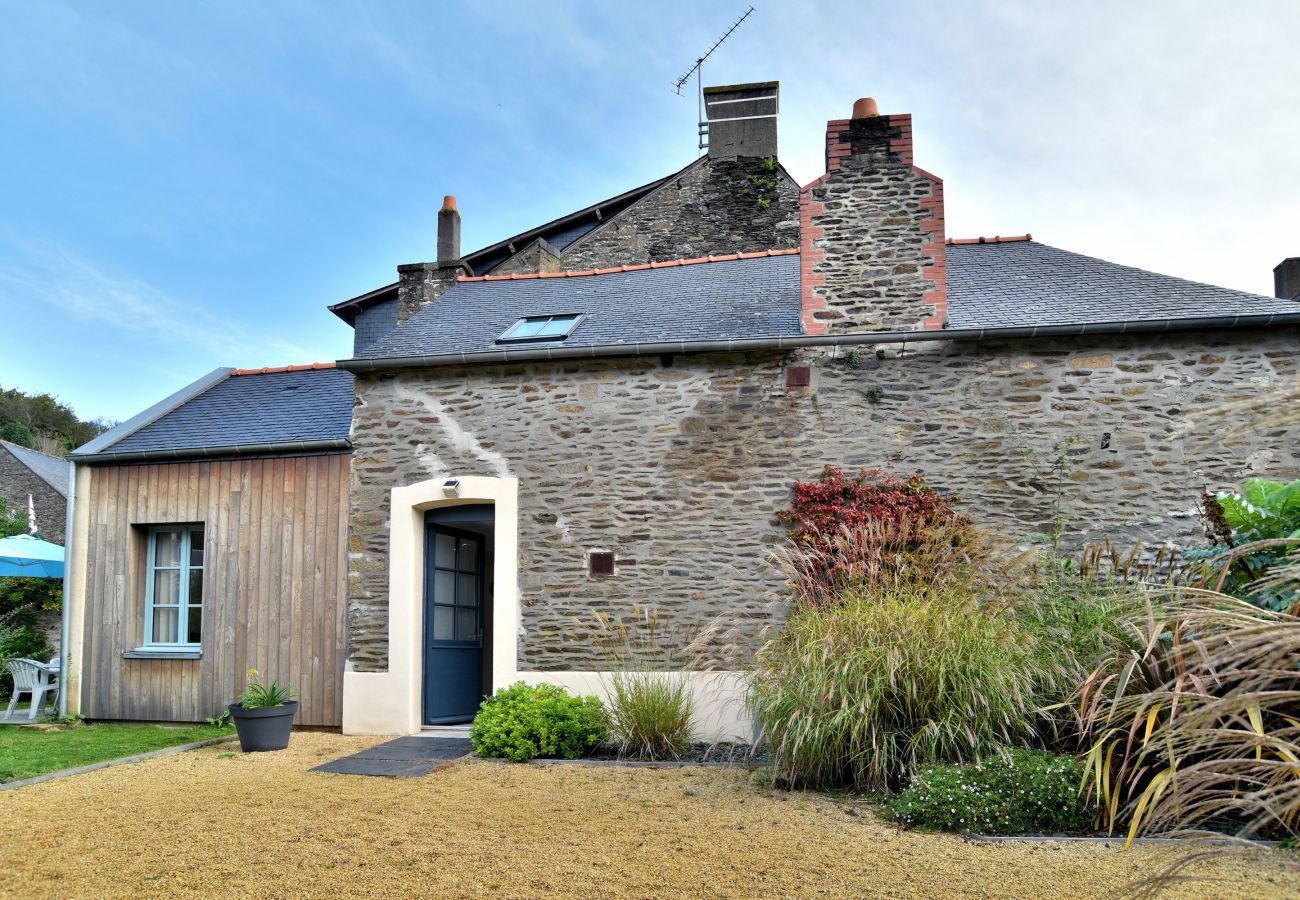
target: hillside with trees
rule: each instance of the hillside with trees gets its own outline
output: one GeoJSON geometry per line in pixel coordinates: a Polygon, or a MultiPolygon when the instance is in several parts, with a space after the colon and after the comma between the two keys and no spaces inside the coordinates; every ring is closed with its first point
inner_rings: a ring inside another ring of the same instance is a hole
{"type": "Polygon", "coordinates": [[[70,451],[96,437],[114,424],[105,420],[82,421],[69,406],[60,402],[48,393],[28,394],[18,390],[0,388],[0,439],[55,456],[64,457],[70,451]]]}

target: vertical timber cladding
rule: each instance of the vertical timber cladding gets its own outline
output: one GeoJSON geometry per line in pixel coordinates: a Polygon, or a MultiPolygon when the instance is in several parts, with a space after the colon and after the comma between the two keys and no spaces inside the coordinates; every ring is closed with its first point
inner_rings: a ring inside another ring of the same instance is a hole
{"type": "Polygon", "coordinates": [[[87,718],[198,721],[217,714],[245,686],[247,669],[256,668],[266,679],[292,683],[301,705],[296,724],[334,727],[340,724],[346,594],[346,498],[349,456],[329,455],[102,466],[94,470],[87,546],[86,609],[81,711],[87,718]],[[201,660],[126,659],[121,655],[143,643],[147,525],[191,522],[205,524],[205,561],[201,660]]]}

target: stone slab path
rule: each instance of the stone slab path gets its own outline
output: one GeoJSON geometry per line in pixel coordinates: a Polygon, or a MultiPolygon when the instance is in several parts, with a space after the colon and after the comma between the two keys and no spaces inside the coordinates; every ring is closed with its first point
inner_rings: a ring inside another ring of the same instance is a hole
{"type": "Polygon", "coordinates": [[[316,767],[310,771],[339,774],[396,777],[412,777],[424,775],[473,752],[468,738],[452,737],[429,737],[412,735],[398,738],[316,767]]]}

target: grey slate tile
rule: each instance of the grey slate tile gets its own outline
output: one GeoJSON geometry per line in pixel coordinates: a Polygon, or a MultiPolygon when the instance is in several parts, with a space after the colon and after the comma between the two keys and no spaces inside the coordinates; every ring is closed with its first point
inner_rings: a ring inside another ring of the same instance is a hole
{"type": "Polygon", "coordinates": [[[351,423],[353,375],[338,368],[230,376],[174,411],[105,449],[109,453],[155,450],[192,449],[240,444],[254,444],[348,438],[351,423]]]}
{"type": "Polygon", "coordinates": [[[387,358],[496,350],[504,348],[599,345],[769,337],[800,334],[800,268],[798,255],[782,255],[575,277],[461,282],[361,353],[359,358],[387,358]],[[520,317],[577,312],[587,317],[564,341],[497,344],[496,339],[520,317]]]}
{"type": "Polygon", "coordinates": [[[67,461],[54,457],[5,441],[0,441],[14,456],[15,458],[62,495],[67,498],[69,491],[69,470],[67,461]]]}
{"type": "Polygon", "coordinates": [[[1029,240],[992,244],[956,244],[947,246],[949,320],[952,328],[1080,324],[1300,312],[1300,303],[1194,282],[1101,260],[1029,240]]]}

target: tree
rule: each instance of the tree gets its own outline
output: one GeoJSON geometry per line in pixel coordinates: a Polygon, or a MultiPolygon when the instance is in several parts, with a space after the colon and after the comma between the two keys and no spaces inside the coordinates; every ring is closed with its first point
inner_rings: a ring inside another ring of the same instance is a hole
{"type": "Polygon", "coordinates": [[[10,513],[8,509],[8,503],[5,497],[0,497],[0,538],[8,537],[27,533],[29,528],[29,521],[25,512],[17,511],[10,513]]]}

